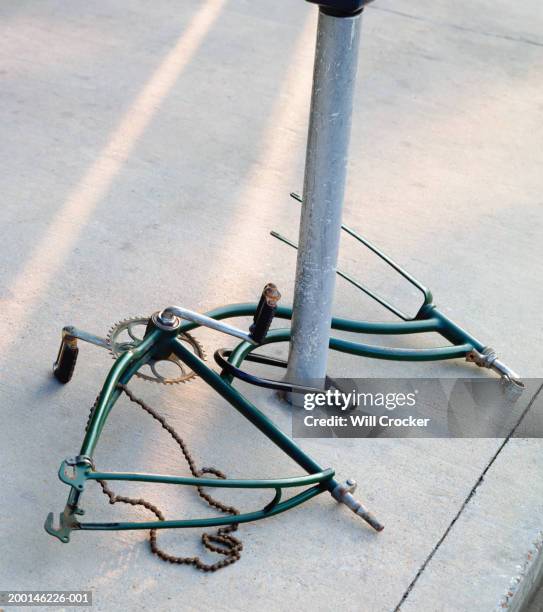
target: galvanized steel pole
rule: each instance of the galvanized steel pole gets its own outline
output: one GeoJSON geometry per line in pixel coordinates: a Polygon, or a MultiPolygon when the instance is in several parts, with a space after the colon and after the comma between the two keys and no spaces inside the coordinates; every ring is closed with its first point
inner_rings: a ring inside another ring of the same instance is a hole
{"type": "Polygon", "coordinates": [[[354,90],[358,61],[358,54],[362,12],[351,15],[337,15],[320,7],[319,13],[303,193],[292,322],[292,337],[290,345],[287,379],[294,382],[315,384],[326,375],[327,359],[335,284],[337,258],[340,236],[354,90]]]}

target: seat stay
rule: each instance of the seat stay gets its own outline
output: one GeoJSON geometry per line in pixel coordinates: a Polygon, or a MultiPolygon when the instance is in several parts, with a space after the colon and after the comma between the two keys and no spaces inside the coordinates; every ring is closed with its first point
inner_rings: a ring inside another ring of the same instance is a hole
{"type": "Polygon", "coordinates": [[[66,460],[61,463],[59,471],[59,479],[67,484],[80,490],[82,485],[88,480],[121,481],[131,481],[168,484],[184,485],[202,487],[263,489],[271,488],[275,489],[297,487],[322,483],[333,477],[335,473],[333,469],[329,468],[316,473],[300,476],[275,479],[241,479],[189,477],[132,472],[102,472],[94,470],[90,464],[82,462],[73,466],[74,476],[68,476],[68,468],[72,467],[66,460]]]}
{"type": "Polygon", "coordinates": [[[135,522],[134,521],[118,522],[82,523],[75,517],[81,513],[68,505],[61,515],[59,528],[53,528],[53,513],[48,514],[45,524],[45,529],[65,543],[69,541],[71,530],[124,530],[208,527],[232,525],[264,519],[291,509],[328,490],[327,483],[332,480],[335,472],[330,468],[314,474],[278,479],[224,479],[181,477],[169,475],[117,472],[100,472],[93,470],[90,463],[82,461],[73,465],[65,460],[60,466],[59,476],[62,481],[71,486],[76,493],[80,495],[87,480],[132,481],[197,486],[249,489],[275,489],[274,498],[260,510],[239,514],[206,518],[135,522]],[[284,501],[280,501],[283,488],[315,485],[284,501]],[[73,467],[73,477],[67,474],[67,467],[73,467]]]}
{"type": "Polygon", "coordinates": [[[55,532],[47,527],[52,524],[53,517],[52,513],[47,517],[46,528],[49,533],[58,537],[65,543],[69,541],[70,532],[76,530],[99,530],[106,531],[152,529],[193,528],[203,528],[219,526],[236,525],[242,523],[251,522],[271,517],[291,509],[326,491],[321,485],[316,485],[301,492],[287,500],[273,504],[269,504],[261,510],[234,515],[219,516],[207,518],[154,521],[98,522],[80,522],[72,515],[68,517],[64,512],[61,516],[61,528],[55,532]]]}

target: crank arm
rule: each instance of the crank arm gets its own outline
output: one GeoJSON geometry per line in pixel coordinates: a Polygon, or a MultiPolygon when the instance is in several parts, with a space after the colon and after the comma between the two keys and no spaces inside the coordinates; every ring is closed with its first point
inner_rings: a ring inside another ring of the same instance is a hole
{"type": "Polygon", "coordinates": [[[165,326],[172,326],[177,324],[175,317],[195,323],[200,326],[204,326],[211,329],[236,337],[248,342],[256,347],[259,343],[247,333],[233,326],[194,311],[178,306],[170,306],[159,313],[158,318],[158,322],[165,326]]]}
{"type": "Polygon", "coordinates": [[[93,344],[102,348],[110,348],[109,342],[105,339],[76,328],[73,326],[65,326],[62,331],[62,336],[61,343],[57,357],[53,367],[53,373],[59,382],[65,384],[71,380],[76,363],[79,350],[77,342],[78,339],[88,343],[93,344]]]}
{"type": "Polygon", "coordinates": [[[62,331],[62,339],[67,341],[72,340],[78,339],[88,343],[93,344],[102,348],[110,349],[110,344],[107,339],[100,337],[85,331],[77,328],[73,326],[65,326],[62,331]]]}

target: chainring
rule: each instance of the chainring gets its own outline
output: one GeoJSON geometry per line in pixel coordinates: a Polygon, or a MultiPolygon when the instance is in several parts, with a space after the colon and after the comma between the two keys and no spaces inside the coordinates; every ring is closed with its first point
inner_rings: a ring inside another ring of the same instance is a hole
{"type": "MultiPolygon", "coordinates": [[[[142,342],[149,319],[148,317],[133,317],[117,322],[109,331],[107,337],[110,352],[115,359],[126,351],[134,348],[142,342]]],[[[139,371],[135,375],[145,380],[165,384],[185,383],[198,375],[192,370],[173,353],[164,359],[151,359],[146,365],[150,369],[150,374],[139,371]]],[[[182,332],[176,337],[189,348],[201,359],[205,360],[205,353],[200,343],[189,333],[182,332]]]]}

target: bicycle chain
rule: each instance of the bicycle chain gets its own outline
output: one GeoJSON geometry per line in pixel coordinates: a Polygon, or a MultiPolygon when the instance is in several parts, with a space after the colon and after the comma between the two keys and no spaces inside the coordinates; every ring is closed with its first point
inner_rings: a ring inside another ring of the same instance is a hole
{"type": "MultiPolygon", "coordinates": [[[[160,548],[157,543],[157,529],[150,529],[150,547],[152,552],[164,561],[175,564],[193,565],[196,569],[206,572],[213,572],[237,562],[240,558],[243,547],[242,541],[230,534],[238,530],[238,523],[219,528],[215,533],[202,533],[201,538],[203,546],[208,550],[225,556],[225,558],[212,564],[206,564],[198,557],[184,557],[171,555],[160,548]]],[[[226,479],[226,475],[218,469],[211,467],[203,467],[199,470],[185,442],[165,419],[141,399],[136,397],[125,385],[118,384],[118,388],[127,395],[130,401],[138,405],[159,423],[164,430],[168,432],[179,447],[188,465],[191,474],[196,478],[201,477],[206,474],[211,474],[221,479],[226,479]]],[[[115,494],[103,480],[97,480],[101,487],[103,492],[109,499],[109,504],[124,503],[134,506],[141,506],[152,512],[160,521],[164,521],[165,517],[159,508],[142,498],[133,498],[115,494]]],[[[202,487],[196,487],[198,495],[210,506],[230,515],[239,515],[240,511],[236,508],[222,503],[204,491],[202,487]]],[[[87,425],[87,429],[99,397],[91,409],[87,425]]]]}

